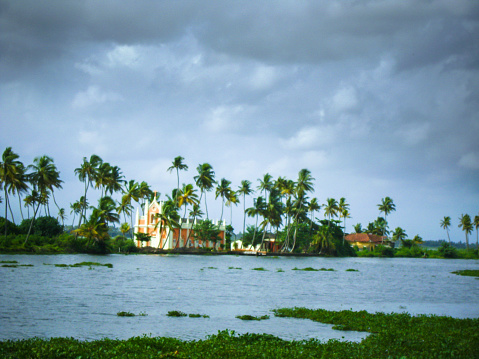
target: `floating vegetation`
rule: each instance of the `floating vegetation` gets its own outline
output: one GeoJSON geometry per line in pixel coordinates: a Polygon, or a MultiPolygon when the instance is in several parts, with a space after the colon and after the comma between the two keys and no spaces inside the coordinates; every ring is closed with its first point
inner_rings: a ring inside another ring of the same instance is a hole
{"type": "Polygon", "coordinates": [[[257,320],[255,321],[265,320],[271,318],[267,315],[260,316],[244,315],[239,315],[235,317],[242,320],[257,320]]]}
{"type": "Polygon", "coordinates": [[[137,315],[140,316],[147,316],[149,315],[145,312],[141,312],[137,315]]]}
{"type": "Polygon", "coordinates": [[[89,266],[89,269],[93,269],[94,266],[104,266],[109,268],[113,268],[113,265],[109,263],[101,264],[103,263],[93,262],[79,262],[81,263],[76,263],[71,265],[63,264],[55,264],[43,263],[43,265],[53,265],[56,267],[66,268],[66,267],[70,268],[71,267],[78,267],[89,266]]]}
{"type": "Polygon", "coordinates": [[[296,267],[291,270],[306,271],[319,271],[321,270],[310,267],[307,267],[302,269],[296,267]]]}
{"type": "Polygon", "coordinates": [[[202,271],[205,269],[209,269],[214,270],[219,269],[216,267],[210,266],[208,267],[204,267],[199,270],[202,271]]]}
{"type": "Polygon", "coordinates": [[[355,269],[353,269],[349,268],[351,269],[346,269],[347,272],[359,272],[359,270],[355,269]]]}
{"type": "MultiPolygon", "coordinates": [[[[25,267],[33,267],[33,265],[31,264],[4,264],[0,266],[3,267],[10,268],[25,267]]],[[[16,263],[18,263],[17,261],[16,263]]]]}
{"type": "Polygon", "coordinates": [[[205,318],[209,318],[209,316],[208,315],[196,314],[188,314],[188,317],[193,318],[201,318],[199,317],[205,318]]]}
{"type": "Polygon", "coordinates": [[[275,271],[280,272],[286,272],[281,268],[279,268],[275,271]]]}
{"type": "Polygon", "coordinates": [[[354,330],[350,327],[346,325],[340,324],[335,324],[337,325],[333,325],[332,328],[334,330],[347,331],[351,331],[354,330]]]}
{"type": "Polygon", "coordinates": [[[242,270],[242,268],[240,267],[228,267],[228,269],[242,270]]]}
{"type": "Polygon", "coordinates": [[[231,330],[223,330],[202,340],[180,340],[175,338],[142,336],[123,340],[106,338],[101,340],[85,341],[69,338],[54,338],[46,339],[36,338],[0,341],[0,357],[11,358],[48,358],[52,357],[73,358],[130,358],[134,355],[139,358],[266,358],[429,358],[479,358],[479,318],[462,319],[440,316],[412,316],[406,313],[394,313],[390,314],[346,311],[313,310],[304,308],[284,309],[274,310],[276,316],[309,319],[325,323],[348,326],[353,330],[375,333],[358,342],[331,340],[325,342],[317,339],[297,340],[284,340],[269,334],[257,334],[253,333],[239,334],[231,330]]]}
{"type": "Polygon", "coordinates": [[[479,277],[479,270],[460,270],[451,272],[453,274],[461,275],[464,276],[468,276],[479,277]]]}
{"type": "Polygon", "coordinates": [[[0,261],[0,263],[14,264],[19,262],[15,260],[14,260],[2,260],[4,261],[0,261]]]}
{"type": "Polygon", "coordinates": [[[268,271],[264,268],[262,267],[258,267],[256,268],[252,268],[252,270],[261,271],[268,271]]]}
{"type": "Polygon", "coordinates": [[[179,311],[173,310],[175,311],[169,311],[167,314],[167,316],[172,317],[186,317],[187,315],[186,313],[179,311]]]}
{"type": "Polygon", "coordinates": [[[131,317],[135,316],[135,314],[127,311],[121,311],[117,313],[117,316],[124,317],[131,317]]]}

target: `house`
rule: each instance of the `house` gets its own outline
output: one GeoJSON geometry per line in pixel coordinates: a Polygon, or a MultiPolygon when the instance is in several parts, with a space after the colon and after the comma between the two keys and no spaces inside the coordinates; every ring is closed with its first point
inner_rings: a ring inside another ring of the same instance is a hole
{"type": "Polygon", "coordinates": [[[356,246],[360,249],[366,249],[373,250],[375,246],[379,244],[383,244],[386,237],[372,234],[364,233],[352,233],[354,234],[349,234],[345,236],[345,240],[347,240],[353,247],[356,246]]]}
{"type": "Polygon", "coordinates": [[[251,252],[261,251],[274,252],[279,252],[282,244],[277,243],[276,240],[275,235],[271,233],[266,233],[263,244],[262,246],[261,243],[262,237],[256,237],[255,242],[254,248],[252,245],[244,246],[242,240],[237,240],[231,243],[231,250],[251,252]]]}
{"type": "MultiPolygon", "coordinates": [[[[179,228],[174,228],[171,230],[166,226],[161,226],[156,215],[162,213],[163,202],[161,201],[158,203],[155,198],[150,204],[147,200],[144,205],[143,216],[137,208],[134,228],[135,238],[136,240],[136,233],[144,233],[151,236],[151,240],[147,242],[142,242],[137,239],[137,247],[148,246],[163,249],[169,249],[185,247],[208,247],[213,248],[216,244],[212,241],[201,241],[195,240],[192,229],[195,224],[202,222],[202,220],[198,219],[193,220],[189,218],[182,218],[180,222],[181,226],[181,233],[179,228]]],[[[226,225],[225,221],[212,221],[214,225],[218,225],[220,231],[219,236],[222,240],[216,243],[217,248],[225,243],[225,235],[226,225]]]]}

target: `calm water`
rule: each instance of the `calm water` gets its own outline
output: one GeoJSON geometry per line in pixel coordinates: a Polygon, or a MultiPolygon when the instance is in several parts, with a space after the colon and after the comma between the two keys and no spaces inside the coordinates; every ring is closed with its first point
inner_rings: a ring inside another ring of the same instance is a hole
{"type": "Polygon", "coordinates": [[[15,339],[35,337],[72,337],[89,340],[107,337],[122,339],[140,335],[167,336],[189,339],[201,339],[222,329],[232,329],[239,333],[251,332],[272,334],[287,339],[303,339],[307,338],[357,340],[364,337],[364,333],[332,331],[331,326],[306,320],[274,317],[269,311],[274,308],[299,306],[340,310],[344,309],[421,314],[447,315],[457,317],[479,317],[479,279],[449,274],[453,270],[479,268],[479,261],[459,260],[349,258],[284,258],[232,256],[172,256],[120,255],[100,256],[78,255],[0,255],[0,261],[15,260],[22,264],[33,264],[33,267],[0,268],[0,339],[15,339]],[[83,261],[90,261],[113,264],[113,268],[99,267],[62,268],[44,264],[73,264],[83,261]],[[210,315],[210,318],[178,318],[165,316],[171,310],[210,315]],[[258,322],[238,320],[234,316],[243,314],[259,315],[270,314],[271,319],[258,322]],[[335,272],[315,272],[293,271],[293,267],[334,268],[335,272]],[[115,314],[120,311],[143,312],[148,316],[119,317],[115,314]],[[266,271],[251,270],[262,266],[266,271]],[[346,272],[350,267],[360,272],[346,272]]]}

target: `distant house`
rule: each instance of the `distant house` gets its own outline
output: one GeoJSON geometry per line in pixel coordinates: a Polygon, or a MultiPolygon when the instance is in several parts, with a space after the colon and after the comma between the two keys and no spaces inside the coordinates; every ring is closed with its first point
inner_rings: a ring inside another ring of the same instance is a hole
{"type": "Polygon", "coordinates": [[[356,246],[360,249],[366,249],[373,250],[376,245],[385,243],[384,241],[386,237],[372,234],[364,233],[352,233],[354,234],[349,234],[345,236],[345,240],[347,240],[352,246],[356,246]]]}
{"type": "MultiPolygon", "coordinates": [[[[134,233],[144,233],[151,236],[151,240],[147,242],[142,242],[137,239],[137,247],[149,246],[162,249],[169,249],[187,247],[214,247],[215,245],[212,241],[195,241],[192,229],[194,225],[203,221],[199,219],[192,220],[188,218],[181,218],[181,235],[180,228],[174,228],[171,230],[166,226],[159,226],[157,215],[162,212],[163,202],[158,202],[155,200],[150,203],[146,201],[144,206],[143,215],[137,210],[134,228],[134,233]]],[[[225,221],[212,221],[214,225],[218,225],[220,231],[219,236],[222,239],[216,243],[216,249],[225,242],[225,221]]]]}
{"type": "Polygon", "coordinates": [[[262,237],[256,237],[255,241],[256,245],[253,247],[252,245],[244,246],[242,240],[237,240],[231,243],[231,250],[243,251],[252,252],[260,251],[275,252],[279,252],[281,245],[278,243],[276,241],[275,235],[271,233],[266,233],[263,244],[262,246],[261,243],[262,237]]]}

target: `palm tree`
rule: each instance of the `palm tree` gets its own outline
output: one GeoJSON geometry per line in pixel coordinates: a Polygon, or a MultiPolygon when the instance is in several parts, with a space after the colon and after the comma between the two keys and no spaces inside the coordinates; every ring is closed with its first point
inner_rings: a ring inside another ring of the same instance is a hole
{"type": "Polygon", "coordinates": [[[110,181],[111,175],[111,165],[107,162],[102,162],[98,167],[95,179],[95,188],[101,188],[101,197],[103,197],[105,189],[106,189],[110,181]]]}
{"type": "Polygon", "coordinates": [[[252,244],[251,244],[254,249],[254,247],[256,234],[258,227],[258,221],[259,215],[263,214],[266,208],[266,202],[265,202],[263,197],[261,196],[254,200],[254,206],[246,209],[246,214],[250,217],[254,217],[256,218],[255,225],[255,230],[253,235],[252,244]]]}
{"type": "Polygon", "coordinates": [[[343,245],[345,241],[346,223],[346,218],[351,218],[350,213],[348,209],[343,209],[342,213],[343,221],[343,229],[344,227],[343,234],[343,245]]]}
{"type": "MultiPolygon", "coordinates": [[[[395,205],[390,197],[386,197],[382,199],[380,204],[377,205],[379,209],[380,213],[383,212],[385,221],[387,222],[387,215],[392,212],[396,210],[395,205]]],[[[383,233],[383,237],[385,234],[386,233],[383,233]]]]}
{"type": "Polygon", "coordinates": [[[333,198],[328,198],[326,199],[326,203],[324,206],[325,215],[328,216],[328,227],[329,227],[331,220],[331,218],[336,216],[338,212],[339,208],[338,207],[338,202],[333,198]]]}
{"type": "Polygon", "coordinates": [[[220,195],[222,199],[222,209],[220,219],[220,221],[222,221],[224,206],[225,199],[231,191],[231,181],[227,180],[223,177],[216,188],[215,199],[217,199],[220,195]]]}
{"type": "MultiPolygon", "coordinates": [[[[41,156],[34,159],[33,164],[27,167],[33,171],[29,175],[30,181],[35,189],[39,191],[40,196],[44,198],[44,203],[49,211],[48,202],[48,197],[50,190],[57,208],[59,208],[54,195],[54,188],[62,188],[61,183],[63,182],[60,178],[60,173],[57,169],[51,157],[47,156],[41,156]]],[[[26,243],[30,235],[30,233],[36,214],[35,210],[25,242],[26,243]]]]}
{"type": "Polygon", "coordinates": [[[89,244],[97,243],[104,247],[106,241],[109,237],[107,228],[101,216],[101,210],[94,208],[91,215],[89,219],[77,229],[73,231],[83,237],[87,238],[89,244]]]}
{"type": "Polygon", "coordinates": [[[258,179],[258,180],[260,183],[258,187],[256,188],[260,191],[264,191],[265,199],[266,203],[268,200],[267,192],[271,191],[271,190],[273,186],[272,177],[269,173],[267,173],[263,175],[263,179],[258,179]]]}
{"type": "Polygon", "coordinates": [[[406,233],[401,227],[397,227],[394,231],[392,237],[394,241],[402,241],[407,238],[407,234],[406,233]]]}
{"type": "MultiPolygon", "coordinates": [[[[180,183],[179,178],[179,170],[187,170],[188,168],[188,166],[187,165],[183,163],[184,158],[182,156],[178,156],[173,159],[172,166],[171,166],[166,170],[171,173],[171,171],[176,170],[177,176],[177,190],[178,192],[180,188],[179,183],[180,183]]],[[[175,201],[177,201],[177,197],[175,197],[175,201]]]]}
{"type": "MultiPolygon", "coordinates": [[[[155,215],[158,220],[154,228],[156,230],[159,224],[160,227],[159,232],[160,238],[158,246],[160,246],[162,233],[165,226],[169,231],[173,231],[173,229],[179,227],[179,223],[180,217],[177,212],[177,207],[173,200],[167,200],[161,204],[160,212],[155,215]]],[[[166,246],[167,240],[163,244],[162,249],[166,246]]],[[[166,237],[168,237],[168,233],[166,237]]]]}
{"type": "Polygon", "coordinates": [[[126,222],[125,222],[120,225],[120,230],[123,236],[124,238],[127,232],[128,233],[130,230],[130,225],[126,222]]]}
{"type": "Polygon", "coordinates": [[[440,225],[441,227],[446,230],[448,238],[449,243],[451,243],[449,235],[449,230],[448,230],[451,224],[451,218],[448,216],[446,216],[441,220],[440,225]]]}
{"type": "Polygon", "coordinates": [[[73,214],[72,225],[72,229],[73,229],[75,218],[75,217],[77,214],[81,215],[82,209],[80,202],[81,201],[77,201],[72,204],[70,204],[71,211],[70,214],[74,213],[73,214]]]}
{"type": "Polygon", "coordinates": [[[230,207],[230,225],[232,228],[232,220],[233,204],[236,205],[239,203],[238,194],[236,191],[232,191],[232,189],[227,195],[225,205],[227,206],[225,207],[230,207]]]}
{"type": "Polygon", "coordinates": [[[121,192],[123,184],[125,183],[124,177],[122,174],[121,169],[117,166],[111,166],[110,168],[109,177],[107,178],[106,187],[106,193],[110,193],[110,195],[113,195],[113,193],[121,192]]]}
{"type": "Polygon", "coordinates": [[[479,230],[478,232],[479,226],[479,217],[477,214],[474,218],[473,224],[474,224],[476,231],[476,249],[479,250],[479,230]]]}
{"type": "Polygon", "coordinates": [[[260,248],[262,248],[264,241],[266,233],[266,229],[267,225],[276,228],[276,235],[282,222],[282,215],[283,211],[282,210],[283,206],[280,195],[278,190],[272,189],[269,194],[269,199],[265,209],[262,214],[264,219],[261,223],[263,232],[262,242],[261,240],[260,248]]]}
{"type": "Polygon", "coordinates": [[[334,251],[335,247],[332,234],[331,233],[326,227],[320,227],[317,233],[313,236],[313,240],[311,243],[312,246],[316,246],[318,249],[320,248],[319,254],[330,254],[334,251]]]}
{"type": "Polygon", "coordinates": [[[469,240],[468,236],[471,232],[472,234],[473,226],[473,225],[471,221],[471,217],[467,214],[462,214],[460,218],[459,217],[460,222],[458,226],[460,228],[465,232],[467,250],[469,250],[469,240]]]}
{"type": "Polygon", "coordinates": [[[362,233],[363,231],[361,223],[357,223],[357,224],[353,226],[355,233],[362,233]]]}
{"type": "Polygon", "coordinates": [[[100,211],[100,217],[108,227],[108,223],[112,223],[112,224],[121,222],[120,221],[120,217],[116,210],[116,202],[109,196],[104,196],[106,197],[101,197],[99,200],[98,210],[100,211]]]}
{"type": "MultiPolygon", "coordinates": [[[[189,213],[189,218],[193,218],[192,224],[194,225],[196,221],[197,218],[202,218],[202,217],[204,214],[201,209],[199,202],[195,204],[193,204],[192,208],[189,213]]],[[[192,232],[191,229],[188,233],[187,239],[187,243],[188,242],[192,232]]]]}
{"type": "Polygon", "coordinates": [[[131,225],[131,238],[133,238],[133,232],[132,234],[133,224],[132,208],[133,208],[132,202],[134,201],[138,203],[140,198],[139,184],[135,180],[131,180],[126,183],[123,190],[123,194],[120,205],[118,209],[118,212],[122,211],[125,215],[128,214],[130,215],[131,225]]]}
{"type": "Polygon", "coordinates": [[[3,153],[2,158],[2,162],[0,162],[0,187],[3,186],[5,199],[5,229],[4,227],[5,238],[7,235],[7,217],[8,219],[7,209],[9,205],[9,199],[8,194],[11,193],[13,194],[16,191],[22,191],[27,189],[24,174],[24,167],[22,163],[18,160],[19,155],[13,152],[11,147],[7,147],[3,153]]]}
{"type": "Polygon", "coordinates": [[[314,214],[315,211],[319,211],[321,207],[316,197],[313,197],[309,203],[308,208],[307,208],[311,215],[310,222],[310,236],[311,234],[313,222],[314,214]]]}
{"type": "Polygon", "coordinates": [[[344,218],[343,223],[343,245],[344,243],[346,228],[345,224],[346,218],[343,216],[345,212],[347,216],[348,214],[349,216],[349,205],[344,197],[341,197],[338,204],[338,208],[339,218],[344,218]]]}
{"type": "Polygon", "coordinates": [[[205,203],[206,215],[207,219],[209,218],[206,197],[206,192],[211,191],[215,183],[215,173],[211,165],[207,163],[199,164],[197,168],[198,174],[194,178],[196,185],[200,188],[201,192],[200,199],[200,203],[204,193],[205,195],[205,203]]]}
{"type": "Polygon", "coordinates": [[[57,219],[60,219],[62,223],[63,228],[64,226],[64,221],[66,218],[65,210],[64,208],[60,208],[60,209],[58,213],[57,219]]]}
{"type": "MultiPolygon", "coordinates": [[[[98,168],[103,161],[99,156],[92,154],[89,160],[84,156],[82,165],[74,170],[75,173],[78,177],[81,182],[84,182],[84,187],[85,189],[84,194],[84,198],[87,199],[87,192],[90,186],[96,178],[98,172],[98,168]]],[[[85,211],[80,218],[80,226],[82,217],[86,219],[86,213],[85,211]]],[[[86,211],[86,208],[84,210],[86,211]]]]}
{"type": "Polygon", "coordinates": [[[246,215],[246,199],[245,201],[246,195],[251,195],[254,191],[251,188],[251,182],[247,180],[242,180],[241,182],[241,186],[238,187],[238,193],[239,195],[243,195],[243,210],[244,214],[243,229],[243,234],[244,236],[246,225],[245,227],[246,215]]]}
{"type": "Polygon", "coordinates": [[[151,197],[153,192],[147,182],[143,181],[138,185],[138,192],[139,200],[143,200],[142,201],[141,207],[144,215],[148,210],[149,209],[145,208],[145,201],[151,197]]]}
{"type": "MultiPolygon", "coordinates": [[[[183,188],[181,189],[177,198],[178,208],[179,210],[183,205],[185,208],[183,218],[186,218],[187,205],[192,205],[198,204],[198,197],[194,188],[192,184],[186,184],[188,185],[183,184],[183,188]]],[[[180,222],[178,241],[178,246],[181,238],[182,226],[182,219],[180,222]]],[[[186,246],[188,246],[188,237],[187,235],[186,246]]]]}

